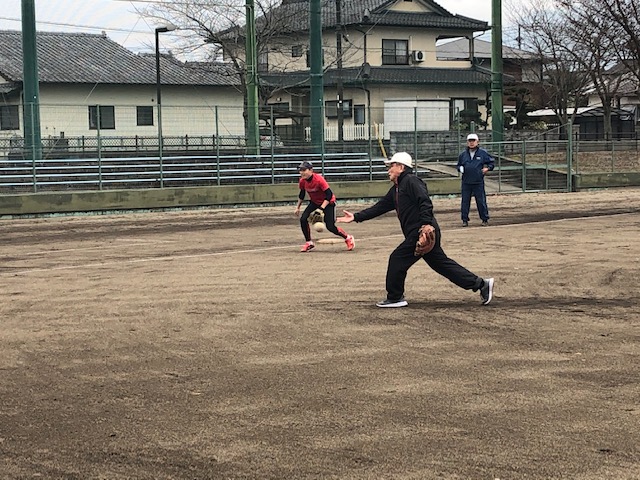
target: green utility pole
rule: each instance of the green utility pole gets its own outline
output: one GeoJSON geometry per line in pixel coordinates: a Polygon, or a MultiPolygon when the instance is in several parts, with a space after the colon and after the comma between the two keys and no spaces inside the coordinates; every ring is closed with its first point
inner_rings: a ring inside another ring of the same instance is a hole
{"type": "Polygon", "coordinates": [[[323,111],[323,84],[322,61],[322,31],[321,0],[310,0],[310,75],[311,93],[310,104],[311,126],[311,141],[313,149],[316,153],[322,153],[324,140],[323,111]]]}
{"type": "Polygon", "coordinates": [[[255,23],[255,9],[254,0],[246,0],[246,74],[247,96],[247,129],[246,133],[247,147],[247,152],[252,155],[260,153],[259,128],[258,93],[257,68],[256,34],[255,23]]]}
{"type": "Polygon", "coordinates": [[[504,135],[503,91],[503,69],[502,46],[502,29],[501,0],[492,0],[492,55],[491,64],[492,70],[491,93],[491,99],[492,105],[491,109],[492,119],[492,142],[502,142],[504,135]]]}
{"type": "Polygon", "coordinates": [[[336,4],[336,44],[337,66],[337,109],[338,131],[338,142],[342,151],[344,148],[344,111],[343,107],[344,97],[344,92],[342,76],[343,62],[342,55],[342,39],[343,31],[342,27],[341,8],[342,0],[335,0],[336,4]]]}
{"type": "Polygon", "coordinates": [[[25,156],[29,155],[33,161],[41,159],[42,155],[41,128],[40,124],[38,67],[36,41],[36,31],[35,8],[34,0],[22,0],[22,27],[23,71],[24,135],[25,156]]]}

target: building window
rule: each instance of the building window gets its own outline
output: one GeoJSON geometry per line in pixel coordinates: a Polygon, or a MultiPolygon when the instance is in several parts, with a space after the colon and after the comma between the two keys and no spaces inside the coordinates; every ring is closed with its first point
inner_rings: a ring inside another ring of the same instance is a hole
{"type": "Polygon", "coordinates": [[[359,125],[364,125],[366,122],[366,112],[365,105],[354,105],[354,124],[359,125]]]}
{"type": "Polygon", "coordinates": [[[469,125],[472,121],[477,124],[480,120],[480,114],[478,110],[478,98],[455,98],[451,100],[450,107],[451,105],[450,114],[450,121],[451,125],[464,124],[469,125]]]}
{"type": "Polygon", "coordinates": [[[451,102],[454,114],[458,111],[469,110],[478,111],[478,98],[454,98],[451,102]]]}
{"type": "Polygon", "coordinates": [[[257,60],[258,65],[257,66],[258,72],[268,72],[269,68],[269,62],[268,53],[264,52],[259,54],[257,60]]]}
{"type": "Polygon", "coordinates": [[[386,40],[382,39],[382,46],[383,51],[382,62],[383,65],[408,65],[409,61],[408,40],[386,40]]]}
{"type": "Polygon", "coordinates": [[[99,129],[115,129],[115,117],[114,106],[89,106],[89,129],[94,130],[98,129],[98,115],[99,113],[100,122],[99,129]]]}
{"type": "Polygon", "coordinates": [[[154,126],[154,121],[153,106],[136,106],[137,120],[137,126],[154,126]]]}
{"type": "Polygon", "coordinates": [[[305,53],[302,45],[293,45],[292,47],[291,54],[293,58],[297,58],[302,57],[304,53],[305,53]]]}
{"type": "MultiPolygon", "coordinates": [[[[311,55],[309,50],[306,50],[306,65],[309,69],[311,66],[311,55]]],[[[322,65],[324,68],[325,63],[324,58],[324,51],[323,49],[322,56],[322,65]]]]}
{"type": "Polygon", "coordinates": [[[19,107],[16,105],[4,105],[0,107],[0,130],[19,130],[19,107]]]}
{"type": "Polygon", "coordinates": [[[269,110],[273,109],[274,113],[276,111],[288,111],[290,110],[290,106],[289,102],[277,102],[273,103],[270,103],[266,105],[267,109],[269,110]]]}
{"type": "MultiPolygon", "coordinates": [[[[338,101],[325,101],[325,114],[327,118],[337,118],[338,114],[338,101]]],[[[352,118],[352,100],[343,100],[342,105],[343,118],[352,118]]]]}

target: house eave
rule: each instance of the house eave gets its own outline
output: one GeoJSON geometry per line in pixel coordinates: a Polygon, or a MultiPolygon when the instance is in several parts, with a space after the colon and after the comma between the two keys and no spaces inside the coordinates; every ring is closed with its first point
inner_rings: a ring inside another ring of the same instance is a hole
{"type": "MultiPolygon", "coordinates": [[[[466,69],[440,68],[417,68],[409,66],[405,67],[373,67],[364,65],[360,67],[344,68],[341,72],[341,83],[345,86],[353,86],[361,88],[366,85],[452,85],[485,86],[491,83],[491,75],[474,68],[466,69]]],[[[299,87],[308,88],[310,84],[310,72],[306,70],[279,74],[275,73],[260,76],[266,84],[284,88],[294,88],[299,87]]],[[[338,69],[331,69],[324,72],[323,77],[323,86],[328,87],[335,87],[338,83],[338,69]]]]}

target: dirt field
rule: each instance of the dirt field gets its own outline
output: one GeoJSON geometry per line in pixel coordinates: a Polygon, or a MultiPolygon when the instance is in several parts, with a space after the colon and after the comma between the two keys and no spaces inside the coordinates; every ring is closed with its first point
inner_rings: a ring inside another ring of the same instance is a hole
{"type": "Polygon", "coordinates": [[[302,238],[292,206],[75,217],[0,220],[0,479],[480,479],[640,479],[640,189],[610,191],[489,197],[491,227],[481,228],[476,217],[468,228],[460,228],[458,198],[434,199],[448,254],[479,275],[496,277],[495,298],[489,306],[481,307],[479,294],[460,290],[419,262],[409,272],[406,295],[410,305],[402,309],[378,309],[374,304],[383,297],[387,256],[400,240],[398,221],[393,215],[345,227],[357,239],[356,250],[347,253],[343,244],[324,244],[307,254],[298,253],[302,238]]]}

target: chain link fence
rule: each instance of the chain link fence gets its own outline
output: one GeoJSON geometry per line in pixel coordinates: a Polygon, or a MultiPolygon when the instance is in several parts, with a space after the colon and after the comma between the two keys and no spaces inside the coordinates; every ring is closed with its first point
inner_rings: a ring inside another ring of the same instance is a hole
{"type": "Polygon", "coordinates": [[[455,112],[441,106],[404,108],[399,107],[374,109],[355,105],[342,112],[324,112],[323,137],[319,145],[312,142],[311,114],[272,108],[260,110],[259,152],[249,151],[245,134],[245,116],[242,107],[162,106],[162,134],[158,129],[157,110],[152,106],[56,105],[39,107],[41,144],[35,146],[19,127],[26,119],[19,117],[10,123],[11,129],[0,130],[0,194],[63,190],[134,188],[292,182],[297,180],[296,164],[306,158],[320,165],[324,174],[345,180],[386,180],[383,159],[398,151],[409,151],[417,162],[419,174],[429,178],[458,176],[455,166],[458,155],[465,147],[465,136],[471,129],[480,135],[481,145],[495,157],[497,167],[487,178],[488,190],[497,192],[571,190],[571,174],[595,173],[640,172],[640,162],[637,138],[611,141],[580,141],[578,137],[563,135],[561,128],[547,131],[506,132],[507,141],[493,144],[490,132],[461,124],[455,112]]]}

